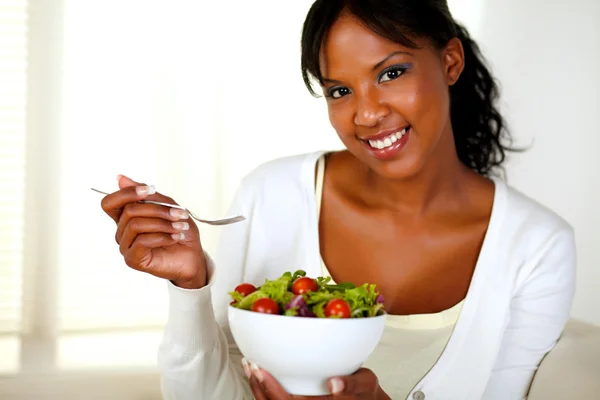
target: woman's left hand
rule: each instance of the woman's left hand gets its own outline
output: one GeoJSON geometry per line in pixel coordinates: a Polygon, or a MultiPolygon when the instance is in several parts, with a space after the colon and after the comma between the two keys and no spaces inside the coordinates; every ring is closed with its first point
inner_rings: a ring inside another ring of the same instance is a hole
{"type": "Polygon", "coordinates": [[[385,394],[379,385],[377,376],[369,369],[362,368],[350,376],[337,377],[330,379],[329,385],[332,395],[320,396],[297,396],[288,394],[269,373],[254,366],[249,364],[244,360],[243,362],[245,371],[250,380],[251,387],[256,400],[332,400],[337,399],[342,400],[392,400],[389,396],[385,394]]]}

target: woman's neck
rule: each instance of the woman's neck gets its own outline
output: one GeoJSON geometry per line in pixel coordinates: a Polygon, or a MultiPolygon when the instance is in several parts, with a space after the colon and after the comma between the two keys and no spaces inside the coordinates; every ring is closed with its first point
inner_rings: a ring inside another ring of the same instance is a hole
{"type": "Polygon", "coordinates": [[[366,183],[369,188],[369,197],[382,206],[391,210],[416,215],[423,215],[434,209],[446,208],[451,204],[455,204],[456,200],[460,197],[465,180],[471,173],[462,164],[456,167],[442,170],[435,174],[422,173],[409,179],[397,180],[388,179],[378,176],[369,170],[366,183]]]}

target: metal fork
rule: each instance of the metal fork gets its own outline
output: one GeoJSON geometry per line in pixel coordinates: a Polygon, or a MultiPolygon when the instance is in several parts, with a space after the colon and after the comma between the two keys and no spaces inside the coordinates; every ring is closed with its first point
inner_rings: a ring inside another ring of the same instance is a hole
{"type": "MultiPolygon", "coordinates": [[[[203,219],[194,214],[193,212],[186,208],[178,205],[172,204],[149,200],[140,200],[139,203],[152,204],[159,205],[182,210],[188,212],[191,217],[196,220],[200,222],[205,224],[218,226],[232,224],[243,221],[247,218],[241,215],[233,216],[217,219],[203,219]]],[[[101,194],[108,195],[109,193],[101,191],[97,189],[91,188],[91,190],[101,194]]]]}

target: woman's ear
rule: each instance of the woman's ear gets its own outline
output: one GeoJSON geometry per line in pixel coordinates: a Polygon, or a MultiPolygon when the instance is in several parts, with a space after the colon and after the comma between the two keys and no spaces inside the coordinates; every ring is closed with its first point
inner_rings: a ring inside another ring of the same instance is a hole
{"type": "Polygon", "coordinates": [[[443,61],[448,85],[451,86],[457,82],[464,69],[465,64],[464,55],[464,49],[459,38],[452,38],[443,50],[443,61]]]}

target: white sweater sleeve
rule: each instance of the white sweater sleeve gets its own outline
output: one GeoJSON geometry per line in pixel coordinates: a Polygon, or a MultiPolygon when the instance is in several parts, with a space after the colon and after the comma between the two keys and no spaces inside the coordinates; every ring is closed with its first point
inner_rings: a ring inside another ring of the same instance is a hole
{"type": "Polygon", "coordinates": [[[249,219],[244,222],[224,227],[221,236],[214,264],[207,254],[209,282],[206,287],[196,290],[187,290],[176,287],[169,282],[168,289],[170,302],[168,320],[158,355],[158,364],[161,375],[161,389],[164,400],[244,400],[253,398],[251,391],[241,365],[241,355],[231,337],[227,320],[228,292],[242,281],[251,222],[250,209],[251,198],[245,195],[241,186],[230,209],[231,213],[242,213],[249,219]]]}
{"type": "Polygon", "coordinates": [[[513,400],[526,398],[533,377],[543,357],[554,347],[562,332],[569,317],[575,288],[576,251],[573,230],[569,228],[563,228],[550,237],[524,268],[527,274],[522,285],[517,288],[512,300],[508,322],[497,359],[483,399],[488,400],[513,400]]]}

